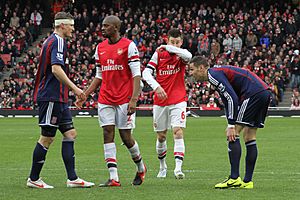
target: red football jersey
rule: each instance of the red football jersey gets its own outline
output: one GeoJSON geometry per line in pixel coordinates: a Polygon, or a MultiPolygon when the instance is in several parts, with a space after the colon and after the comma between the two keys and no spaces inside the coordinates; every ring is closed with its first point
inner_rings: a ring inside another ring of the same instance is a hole
{"type": "Polygon", "coordinates": [[[166,100],[160,100],[155,94],[154,99],[154,105],[165,106],[179,103],[187,100],[186,95],[185,83],[184,78],[185,73],[186,63],[184,63],[180,57],[173,53],[169,53],[169,52],[165,50],[161,51],[160,50],[155,52],[155,55],[157,52],[157,56],[153,56],[148,64],[156,69],[156,80],[165,91],[168,97],[166,100]]]}
{"type": "Polygon", "coordinates": [[[98,99],[98,102],[102,104],[113,105],[120,105],[126,103],[128,103],[132,95],[133,89],[133,79],[131,70],[129,64],[131,62],[139,62],[139,53],[135,45],[132,41],[125,38],[121,38],[117,43],[113,44],[109,44],[107,39],[99,44],[96,49],[95,56],[96,61],[100,64],[101,68],[102,78],[102,82],[98,99]]]}

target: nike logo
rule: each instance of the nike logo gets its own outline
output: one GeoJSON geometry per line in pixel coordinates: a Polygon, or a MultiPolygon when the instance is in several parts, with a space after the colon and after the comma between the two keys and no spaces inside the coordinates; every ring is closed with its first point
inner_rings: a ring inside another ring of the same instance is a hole
{"type": "Polygon", "coordinates": [[[37,184],[31,181],[29,182],[36,186],[40,188],[44,188],[44,185],[42,184],[37,184]]]}
{"type": "Polygon", "coordinates": [[[71,184],[80,185],[84,185],[84,184],[83,180],[82,182],[71,182],[71,184]]]}
{"type": "Polygon", "coordinates": [[[236,181],[232,183],[227,183],[227,186],[231,187],[232,186],[236,186],[234,187],[241,186],[241,184],[235,185],[233,185],[237,182],[236,181]]]}
{"type": "Polygon", "coordinates": [[[100,52],[100,55],[102,55],[106,53],[107,52],[100,52]]]}

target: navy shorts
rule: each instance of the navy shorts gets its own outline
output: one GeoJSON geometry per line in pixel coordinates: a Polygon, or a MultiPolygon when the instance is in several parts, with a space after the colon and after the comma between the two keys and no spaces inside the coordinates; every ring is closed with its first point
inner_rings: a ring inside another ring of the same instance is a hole
{"type": "Polygon", "coordinates": [[[56,132],[59,127],[59,130],[61,126],[69,124],[73,124],[72,120],[72,116],[68,106],[68,104],[59,102],[38,102],[39,110],[39,126],[43,129],[42,134],[43,136],[45,132],[47,134],[44,136],[49,136],[54,137],[56,132]]]}
{"type": "Polygon", "coordinates": [[[269,104],[270,102],[271,92],[268,90],[264,90],[266,91],[262,91],[247,99],[246,99],[240,103],[238,110],[238,114],[237,118],[236,123],[239,124],[245,125],[250,127],[263,128],[268,109],[269,104]]]}

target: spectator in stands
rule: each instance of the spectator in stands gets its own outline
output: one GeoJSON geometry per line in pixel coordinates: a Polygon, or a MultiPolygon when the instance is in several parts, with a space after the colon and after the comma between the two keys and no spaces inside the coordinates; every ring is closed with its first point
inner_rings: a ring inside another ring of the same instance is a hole
{"type": "Polygon", "coordinates": [[[216,57],[219,55],[220,51],[220,45],[217,41],[216,39],[212,39],[211,48],[210,47],[210,52],[216,57]]]}
{"type": "Polygon", "coordinates": [[[38,35],[39,34],[41,29],[40,25],[41,27],[42,18],[41,14],[38,12],[39,11],[35,9],[31,14],[30,19],[32,21],[35,28],[35,32],[36,30],[38,35]]]}
{"type": "Polygon", "coordinates": [[[224,48],[226,48],[229,52],[232,48],[232,39],[230,35],[228,34],[226,34],[222,44],[223,44],[224,48]]]}
{"type": "Polygon", "coordinates": [[[291,108],[290,106],[290,110],[300,110],[300,102],[298,98],[295,98],[292,103],[291,108]]]}
{"type": "Polygon", "coordinates": [[[291,87],[294,88],[298,88],[300,83],[300,67],[299,54],[299,50],[295,55],[290,65],[291,71],[291,87]]]}
{"type": "Polygon", "coordinates": [[[201,33],[198,38],[198,43],[197,47],[198,51],[198,54],[203,55],[207,55],[207,54],[209,51],[209,46],[210,46],[208,37],[202,33],[201,33]]]}
{"type": "Polygon", "coordinates": [[[232,49],[237,52],[241,52],[243,43],[242,44],[242,40],[236,32],[232,41],[232,49]]]}
{"type": "Polygon", "coordinates": [[[252,48],[256,46],[257,42],[257,37],[254,33],[253,35],[253,31],[251,30],[250,29],[246,37],[245,43],[247,48],[251,50],[252,48]]]}
{"type": "Polygon", "coordinates": [[[206,105],[206,107],[211,108],[217,108],[217,104],[215,102],[213,97],[209,98],[209,101],[206,105]]]}
{"type": "Polygon", "coordinates": [[[10,25],[8,25],[12,28],[14,27],[18,28],[20,25],[20,18],[18,17],[16,12],[13,12],[13,15],[10,19],[10,25]]]}
{"type": "Polygon", "coordinates": [[[260,44],[261,46],[265,45],[265,48],[268,48],[270,44],[270,39],[267,33],[265,33],[260,39],[260,44]]]}

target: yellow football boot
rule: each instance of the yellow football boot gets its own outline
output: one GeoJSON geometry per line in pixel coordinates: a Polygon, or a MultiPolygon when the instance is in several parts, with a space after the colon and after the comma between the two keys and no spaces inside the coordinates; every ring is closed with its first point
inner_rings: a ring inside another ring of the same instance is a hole
{"type": "Polygon", "coordinates": [[[236,178],[238,179],[233,179],[229,177],[222,182],[215,185],[215,188],[218,189],[236,188],[241,186],[243,183],[240,177],[236,178]]]}

